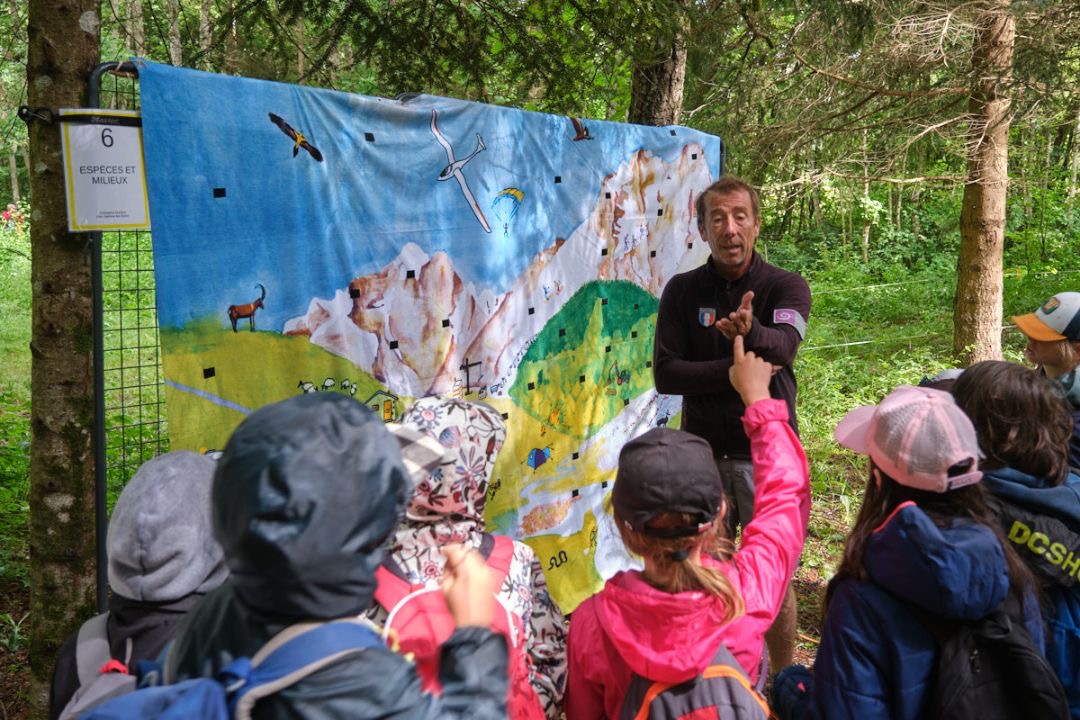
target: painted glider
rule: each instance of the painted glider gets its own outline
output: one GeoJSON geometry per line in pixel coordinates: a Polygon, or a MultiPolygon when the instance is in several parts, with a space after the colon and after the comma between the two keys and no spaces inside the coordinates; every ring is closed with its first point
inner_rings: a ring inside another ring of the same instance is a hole
{"type": "Polygon", "coordinates": [[[449,164],[442,170],[437,179],[441,181],[446,181],[452,177],[457,180],[466,199],[478,220],[486,232],[491,233],[491,228],[468,185],[463,172],[464,166],[486,147],[481,136],[477,133],[477,145],[475,150],[468,156],[460,160],[456,160],[452,146],[442,134],[437,125],[437,111],[432,109],[431,130],[436,139],[446,152],[449,164]]]}

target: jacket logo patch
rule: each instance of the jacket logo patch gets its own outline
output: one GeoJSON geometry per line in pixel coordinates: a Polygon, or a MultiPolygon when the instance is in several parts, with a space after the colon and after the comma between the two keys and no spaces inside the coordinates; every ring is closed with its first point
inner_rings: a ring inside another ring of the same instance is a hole
{"type": "Polygon", "coordinates": [[[776,308],[773,313],[773,324],[787,324],[795,328],[799,334],[801,339],[805,339],[806,322],[801,313],[794,309],[784,308],[776,308]]]}
{"type": "Polygon", "coordinates": [[[716,320],[716,312],[715,308],[699,307],[698,321],[700,325],[707,328],[713,326],[716,320]]]}

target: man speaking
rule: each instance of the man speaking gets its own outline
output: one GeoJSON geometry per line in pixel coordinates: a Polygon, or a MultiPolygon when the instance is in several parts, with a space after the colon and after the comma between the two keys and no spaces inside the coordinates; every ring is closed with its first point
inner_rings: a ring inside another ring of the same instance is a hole
{"type": "MultiPolygon", "coordinates": [[[[811,306],[810,288],[801,276],[766,263],[754,249],[760,228],[760,204],[756,191],[746,183],[729,175],[713,183],[696,199],[695,208],[699,232],[710,248],[710,256],[702,267],[674,276],[663,291],[659,305],[654,350],[654,381],[659,393],[684,396],[682,428],[709,441],[724,483],[728,504],[726,522],[732,540],[739,525],[746,526],[753,514],[753,477],[749,442],[740,423],[745,408],[727,376],[733,357],[733,337],[743,335],[746,349],[771,362],[775,369],[769,393],[788,404],[791,426],[798,432],[795,410],[796,384],[792,364],[805,332],[811,306]]],[[[782,669],[793,662],[796,613],[794,592],[790,585],[781,610],[766,639],[773,669],[782,669]]]]}

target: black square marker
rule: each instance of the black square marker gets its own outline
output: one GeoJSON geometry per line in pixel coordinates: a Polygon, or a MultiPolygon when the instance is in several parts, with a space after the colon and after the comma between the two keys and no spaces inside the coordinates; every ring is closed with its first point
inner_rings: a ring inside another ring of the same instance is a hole
{"type": "Polygon", "coordinates": [[[566,333],[566,329],[564,328],[560,328],[559,331],[559,337],[565,337],[566,333]]]}
{"type": "Polygon", "coordinates": [[[373,142],[375,141],[375,137],[373,133],[369,132],[365,132],[364,136],[366,141],[369,142],[373,142]]]}
{"type": "Polygon", "coordinates": [[[413,270],[407,270],[406,275],[406,279],[411,279],[415,278],[415,271],[413,270]]]}
{"type": "Polygon", "coordinates": [[[586,379],[585,375],[580,375],[579,378],[579,383],[585,383],[586,379]]]}
{"type": "Polygon", "coordinates": [[[391,340],[389,343],[389,348],[393,350],[398,348],[398,341],[396,340],[391,340]]]}
{"type": "Polygon", "coordinates": [[[658,217],[662,217],[663,215],[663,210],[661,207],[659,210],[658,208],[657,215],[658,217]]]}
{"type": "Polygon", "coordinates": [[[601,486],[603,488],[607,488],[609,484],[609,482],[607,481],[602,481],[601,486]]]}
{"type": "Polygon", "coordinates": [[[571,497],[575,498],[579,497],[580,491],[579,493],[579,489],[573,489],[571,495],[571,497]]]}
{"type": "Polygon", "coordinates": [[[529,307],[527,313],[528,311],[528,315],[534,315],[535,313],[535,308],[533,307],[529,307]]]}
{"type": "Polygon", "coordinates": [[[216,369],[213,367],[203,368],[203,378],[208,379],[213,378],[216,374],[216,369]]]}
{"type": "Polygon", "coordinates": [[[676,135],[676,131],[674,129],[670,129],[669,132],[671,136],[675,136],[676,135]]]}
{"type": "Polygon", "coordinates": [[[633,338],[637,338],[638,334],[638,332],[636,331],[632,331],[631,336],[633,338]]]}
{"type": "Polygon", "coordinates": [[[650,252],[650,258],[655,258],[656,256],[656,252],[657,251],[653,250],[651,251],[650,252]]]}
{"type": "Polygon", "coordinates": [[[579,453],[577,452],[573,452],[572,454],[572,458],[573,460],[577,460],[579,457],[579,453]]]}
{"type": "Polygon", "coordinates": [[[226,197],[226,188],[222,187],[213,188],[212,192],[213,198],[217,199],[218,198],[222,198],[226,197]]]}
{"type": "Polygon", "coordinates": [[[530,391],[535,389],[535,383],[531,382],[529,382],[527,386],[530,391]]]}
{"type": "Polygon", "coordinates": [[[624,398],[624,407],[629,405],[630,401],[628,398],[624,398]]]}
{"type": "Polygon", "coordinates": [[[694,243],[690,242],[688,243],[687,244],[687,248],[688,250],[693,248],[693,244],[694,243]]]}
{"type": "Polygon", "coordinates": [[[611,351],[611,347],[612,346],[608,345],[605,348],[605,353],[610,353],[611,351]]]}
{"type": "Polygon", "coordinates": [[[608,303],[608,297],[607,299],[606,297],[601,299],[601,304],[603,305],[607,305],[608,303]]]}
{"type": "Polygon", "coordinates": [[[652,361],[647,361],[646,364],[646,368],[651,368],[653,364],[652,361]]]}
{"type": "Polygon", "coordinates": [[[639,308],[639,303],[634,303],[633,308],[634,310],[638,310],[639,308]]]}
{"type": "Polygon", "coordinates": [[[501,413],[502,420],[508,420],[509,414],[508,412],[501,413]]]}
{"type": "Polygon", "coordinates": [[[603,256],[607,256],[608,252],[608,250],[606,247],[601,250],[601,255],[603,256]]]}
{"type": "Polygon", "coordinates": [[[562,176],[555,176],[554,179],[554,183],[556,184],[560,184],[562,180],[561,177],[562,176]]]}
{"type": "Polygon", "coordinates": [[[355,299],[360,296],[360,292],[358,288],[349,288],[349,294],[350,298],[355,299]]]}
{"type": "Polygon", "coordinates": [[[442,324],[442,328],[446,328],[450,326],[450,319],[446,318],[448,319],[443,319],[442,324]]]}
{"type": "Polygon", "coordinates": [[[693,159],[691,160],[696,160],[698,156],[697,153],[692,153],[691,158],[693,159]]]}
{"type": "Polygon", "coordinates": [[[606,192],[605,195],[605,199],[611,199],[611,194],[610,192],[606,192]]]}

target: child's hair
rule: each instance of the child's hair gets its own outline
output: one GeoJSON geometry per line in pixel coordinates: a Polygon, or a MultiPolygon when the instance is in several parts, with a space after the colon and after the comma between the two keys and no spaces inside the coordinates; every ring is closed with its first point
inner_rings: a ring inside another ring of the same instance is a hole
{"type": "Polygon", "coordinates": [[[867,581],[869,577],[863,563],[863,555],[866,542],[870,535],[886,521],[899,505],[912,500],[939,527],[946,527],[957,519],[966,519],[985,526],[994,533],[1003,551],[1007,565],[1010,585],[1009,594],[1023,606],[1026,593],[1037,591],[1037,585],[1031,572],[1004,536],[986,500],[986,492],[980,483],[971,484],[942,493],[927,491],[904,486],[885,474],[872,462],[862,505],[853,527],[846,541],[843,558],[835,576],[828,585],[824,606],[827,610],[834,589],[840,580],[849,578],[867,581]]]}
{"type": "Polygon", "coordinates": [[[1045,479],[1056,485],[1064,481],[1069,471],[1068,449],[1074,423],[1069,407],[1051,380],[1024,366],[1001,361],[984,361],[971,366],[957,380],[952,391],[957,403],[972,421],[985,459],[982,464],[987,468],[1008,467],[1045,479]]]}
{"type": "MultiPolygon", "coordinates": [[[[672,593],[697,590],[722,598],[725,606],[723,622],[729,622],[744,613],[745,605],[742,597],[726,575],[718,569],[697,563],[689,559],[689,551],[698,544],[702,544],[702,552],[710,554],[722,561],[728,561],[734,553],[734,543],[725,536],[722,522],[717,519],[700,535],[685,537],[658,537],[636,531],[616,516],[616,524],[624,544],[630,552],[653,560],[655,571],[642,578],[658,589],[672,593]]],[[[663,512],[657,514],[649,523],[650,527],[658,529],[684,527],[695,521],[689,513],[663,512]]]]}

